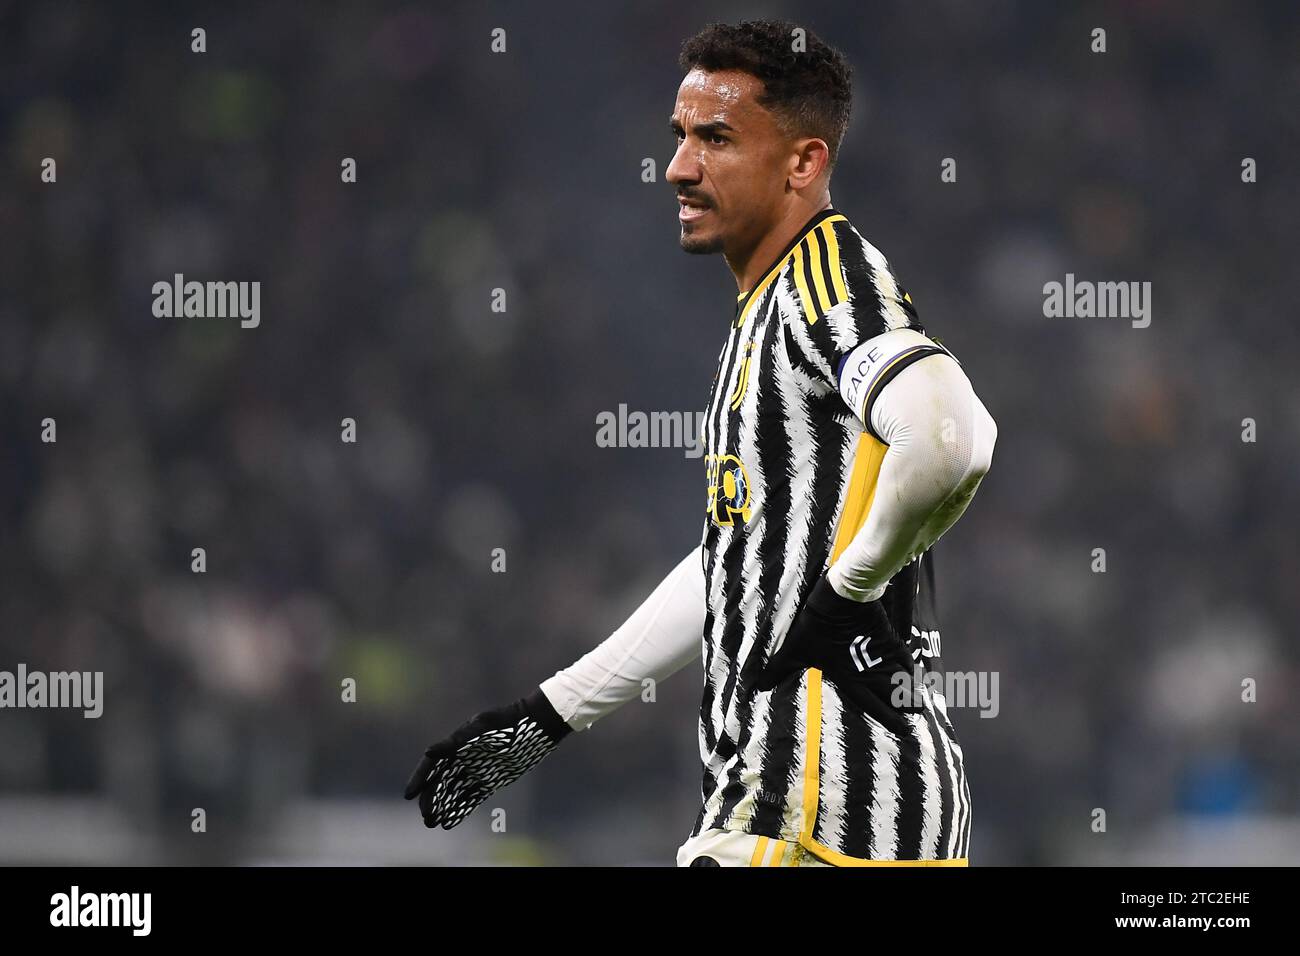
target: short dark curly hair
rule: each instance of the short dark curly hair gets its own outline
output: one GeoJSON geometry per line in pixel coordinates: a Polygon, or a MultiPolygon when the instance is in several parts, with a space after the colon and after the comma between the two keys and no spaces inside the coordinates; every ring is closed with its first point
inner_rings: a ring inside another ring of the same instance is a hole
{"type": "Polygon", "coordinates": [[[816,136],[828,144],[829,166],[833,168],[850,119],[852,68],[844,56],[804,27],[805,50],[794,51],[794,32],[800,26],[785,20],[754,20],[733,25],[712,23],[683,43],[678,63],[685,72],[697,68],[710,72],[732,69],[744,71],[762,81],[765,90],[757,102],[774,113],[781,131],[790,136],[816,136]]]}

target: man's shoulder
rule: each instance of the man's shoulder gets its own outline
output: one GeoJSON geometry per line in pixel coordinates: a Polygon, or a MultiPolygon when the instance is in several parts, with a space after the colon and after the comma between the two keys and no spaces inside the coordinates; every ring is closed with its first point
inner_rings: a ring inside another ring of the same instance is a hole
{"type": "Polygon", "coordinates": [[[834,219],[830,224],[835,234],[844,281],[851,296],[862,294],[876,295],[883,287],[899,285],[899,281],[889,260],[879,247],[872,242],[846,217],[834,219]]]}
{"type": "Polygon", "coordinates": [[[902,285],[885,255],[857,229],[847,216],[838,213],[829,217],[808,233],[800,243],[793,257],[787,286],[791,293],[790,300],[799,317],[813,326],[833,312],[833,316],[866,312],[879,317],[886,328],[919,326],[919,322],[910,294],[902,285]]]}

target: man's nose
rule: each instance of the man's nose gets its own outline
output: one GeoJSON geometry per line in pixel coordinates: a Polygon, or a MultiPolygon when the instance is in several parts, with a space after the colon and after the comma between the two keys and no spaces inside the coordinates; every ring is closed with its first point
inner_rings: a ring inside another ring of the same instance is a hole
{"type": "Polygon", "coordinates": [[[668,182],[675,185],[683,183],[696,183],[700,181],[701,175],[701,168],[687,140],[683,140],[676,150],[675,154],[666,171],[666,178],[668,182]]]}

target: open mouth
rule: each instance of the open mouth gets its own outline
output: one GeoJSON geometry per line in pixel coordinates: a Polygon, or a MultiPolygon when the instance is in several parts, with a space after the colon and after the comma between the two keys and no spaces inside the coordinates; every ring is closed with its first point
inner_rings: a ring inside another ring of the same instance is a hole
{"type": "Polygon", "coordinates": [[[696,221],[701,218],[710,211],[709,207],[700,204],[679,200],[680,207],[679,214],[679,221],[683,223],[696,221]]]}

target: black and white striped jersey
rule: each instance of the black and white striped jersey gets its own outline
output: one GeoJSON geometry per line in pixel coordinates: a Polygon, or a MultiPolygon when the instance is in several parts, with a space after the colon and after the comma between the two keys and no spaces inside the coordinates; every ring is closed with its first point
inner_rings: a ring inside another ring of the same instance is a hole
{"type": "MultiPolygon", "coordinates": [[[[866,520],[885,447],[864,425],[879,390],[907,364],[944,349],[927,338],[877,366],[871,379],[854,385],[868,390],[861,420],[840,395],[842,359],[859,344],[893,329],[925,331],[910,300],[882,255],[836,210],[827,207],[812,218],[751,290],[740,295],[708,403],[704,427],[708,492],[702,546],[706,593],[703,651],[705,682],[699,722],[704,801],[691,835],[710,828],[737,830],[800,843],[830,862],[964,859],[969,831],[969,798],[960,750],[941,698],[925,690],[925,714],[907,714],[901,733],[891,730],[841,698],[832,681],[815,668],[765,694],[750,689],[770,654],[778,646],[808,591],[866,520]]],[[[908,635],[916,662],[933,671],[942,668],[934,609],[933,551],[927,551],[896,573],[883,599],[899,635],[908,635]]]]}

